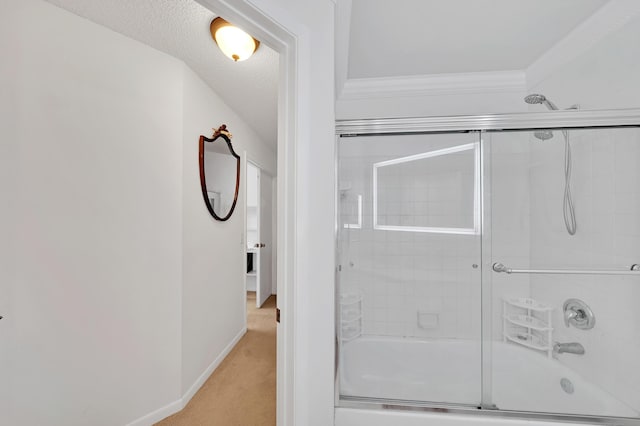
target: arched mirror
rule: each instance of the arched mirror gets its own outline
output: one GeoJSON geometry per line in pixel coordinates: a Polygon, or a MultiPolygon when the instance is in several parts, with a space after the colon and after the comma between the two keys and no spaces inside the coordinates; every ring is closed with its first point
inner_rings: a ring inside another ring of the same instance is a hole
{"type": "Polygon", "coordinates": [[[201,135],[199,139],[199,165],[201,188],[206,207],[214,218],[221,221],[226,221],[231,217],[237,201],[240,177],[240,158],[233,149],[231,141],[232,136],[227,130],[226,125],[222,124],[213,134],[211,139],[201,135]]]}

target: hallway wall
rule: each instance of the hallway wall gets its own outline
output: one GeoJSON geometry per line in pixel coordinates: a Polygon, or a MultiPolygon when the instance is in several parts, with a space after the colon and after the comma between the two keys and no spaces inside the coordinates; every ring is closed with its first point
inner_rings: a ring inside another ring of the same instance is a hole
{"type": "Polygon", "coordinates": [[[242,329],[243,295],[240,279],[229,279],[241,266],[241,256],[229,254],[229,241],[236,240],[240,254],[240,215],[226,226],[207,217],[197,184],[191,178],[197,171],[197,135],[210,132],[210,128],[225,121],[238,138],[252,139],[245,149],[257,149],[261,140],[180,61],[40,0],[4,0],[0,5],[0,53],[4,59],[0,65],[1,158],[3,206],[1,216],[0,315],[6,315],[0,324],[3,388],[0,423],[22,425],[96,425],[149,424],[181,406],[183,394],[242,329]],[[183,223],[197,215],[198,223],[183,223]]]}
{"type": "Polygon", "coordinates": [[[182,393],[188,392],[201,375],[217,359],[211,355],[224,353],[228,344],[242,333],[245,322],[242,306],[245,302],[244,278],[246,264],[242,256],[244,233],[243,205],[245,197],[244,184],[241,184],[235,212],[227,222],[220,222],[211,217],[202,201],[197,163],[198,155],[198,139],[201,134],[211,136],[211,127],[225,123],[233,136],[232,141],[235,152],[242,156],[245,150],[275,172],[275,153],[269,150],[262,138],[225,105],[220,99],[193,71],[184,65],[183,84],[183,182],[182,195],[183,217],[182,226],[183,240],[182,310],[182,393]]]}
{"type": "Polygon", "coordinates": [[[15,274],[12,281],[12,314],[3,320],[14,336],[8,346],[10,403],[8,424],[31,425],[122,425],[179,397],[180,313],[176,302],[180,297],[181,251],[181,167],[181,116],[181,63],[176,60],[41,1],[3,1],[1,38],[12,41],[3,46],[2,57],[11,59],[11,74],[0,79],[14,113],[14,125],[4,140],[16,147],[9,160],[16,166],[10,179],[15,211],[13,250],[15,274]]]}

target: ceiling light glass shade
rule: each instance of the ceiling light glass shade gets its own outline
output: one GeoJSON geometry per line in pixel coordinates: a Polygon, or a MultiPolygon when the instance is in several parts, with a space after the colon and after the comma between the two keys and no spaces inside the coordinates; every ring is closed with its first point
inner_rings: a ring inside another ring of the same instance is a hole
{"type": "Polygon", "coordinates": [[[235,61],[242,61],[247,59],[258,49],[259,42],[242,30],[232,25],[223,19],[218,17],[213,20],[211,24],[211,34],[218,46],[225,55],[235,61]]]}

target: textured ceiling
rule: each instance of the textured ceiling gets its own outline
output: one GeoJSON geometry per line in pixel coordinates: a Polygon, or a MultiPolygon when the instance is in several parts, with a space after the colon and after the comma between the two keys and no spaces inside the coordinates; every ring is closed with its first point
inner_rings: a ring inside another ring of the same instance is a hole
{"type": "Polygon", "coordinates": [[[578,25],[605,4],[607,0],[394,0],[352,0],[348,69],[348,78],[366,78],[491,71],[524,70],[578,25]]]}
{"type": "Polygon", "coordinates": [[[277,143],[277,111],[278,53],[263,44],[249,60],[236,63],[225,57],[212,40],[208,27],[215,15],[193,0],[46,0],[51,3],[182,60],[195,72],[270,145],[275,152],[277,143]]]}

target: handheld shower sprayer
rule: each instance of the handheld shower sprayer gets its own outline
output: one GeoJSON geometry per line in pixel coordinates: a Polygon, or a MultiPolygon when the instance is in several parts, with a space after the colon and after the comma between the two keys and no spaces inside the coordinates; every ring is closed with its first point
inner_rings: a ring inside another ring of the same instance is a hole
{"type": "MultiPolygon", "coordinates": [[[[570,235],[575,235],[577,227],[574,208],[570,186],[572,162],[571,157],[571,148],[568,130],[561,130],[565,140],[565,165],[564,169],[565,175],[565,185],[563,205],[563,210],[564,220],[567,231],[570,235]]],[[[533,105],[536,104],[543,104],[550,110],[555,111],[560,109],[556,105],[541,94],[530,94],[524,98],[525,103],[533,105]]],[[[533,133],[536,138],[544,141],[553,138],[553,133],[549,130],[540,130],[533,133]]],[[[578,105],[574,105],[568,109],[579,109],[578,105]]]]}

